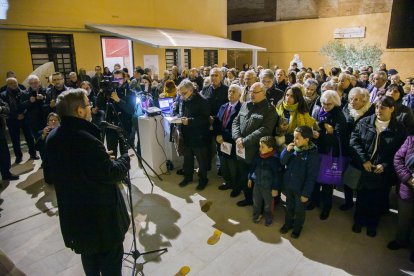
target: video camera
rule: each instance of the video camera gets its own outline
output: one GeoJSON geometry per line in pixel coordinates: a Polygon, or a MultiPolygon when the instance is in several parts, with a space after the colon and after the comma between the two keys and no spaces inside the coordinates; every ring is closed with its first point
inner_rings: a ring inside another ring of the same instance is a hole
{"type": "Polygon", "coordinates": [[[106,99],[109,99],[111,96],[112,92],[116,91],[116,90],[119,86],[119,82],[115,81],[112,80],[111,77],[104,77],[100,84],[101,90],[103,93],[106,99]]]}

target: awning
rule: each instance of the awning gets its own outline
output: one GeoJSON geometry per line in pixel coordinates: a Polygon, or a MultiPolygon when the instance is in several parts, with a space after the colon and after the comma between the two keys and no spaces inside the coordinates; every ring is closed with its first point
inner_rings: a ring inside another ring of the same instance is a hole
{"type": "Polygon", "coordinates": [[[197,33],[192,31],[184,30],[157,28],[130,26],[108,25],[102,25],[86,24],[86,28],[106,34],[127,39],[146,45],[157,48],[173,48],[180,49],[185,48],[220,49],[227,50],[250,51],[266,51],[266,48],[256,46],[227,39],[219,37],[197,33]]]}

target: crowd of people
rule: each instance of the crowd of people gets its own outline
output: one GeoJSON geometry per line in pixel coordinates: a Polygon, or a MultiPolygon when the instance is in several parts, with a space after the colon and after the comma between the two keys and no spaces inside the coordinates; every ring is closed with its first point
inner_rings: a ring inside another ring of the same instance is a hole
{"type": "MultiPolygon", "coordinates": [[[[0,131],[1,171],[3,179],[13,180],[19,177],[10,173],[10,157],[5,134],[7,126],[13,145],[16,164],[23,162],[20,146],[20,130],[23,131],[31,159],[38,159],[36,151],[46,160],[44,148],[50,131],[59,126],[60,120],[55,108],[57,97],[65,90],[83,88],[90,102],[92,122],[98,125],[103,120],[120,126],[128,133],[129,142],[140,149],[138,119],[149,106],[158,106],[158,98],[169,97],[174,98],[174,113],[182,119],[176,127],[180,134],[180,141],[184,162],[183,169],[176,172],[184,176],[179,186],[184,187],[193,182],[195,157],[198,164],[198,190],[203,190],[208,184],[208,174],[214,164],[224,181],[219,190],[231,190],[230,197],[236,197],[243,193],[244,199],[236,203],[239,207],[253,206],[252,222],[259,223],[263,216],[266,226],[272,225],[274,203],[281,202],[281,194],[285,195],[286,213],[285,222],[280,232],[284,234],[293,229],[291,235],[294,239],[299,237],[305,221],[306,211],[319,207],[321,220],[329,219],[334,189],[343,190],[345,197],[340,209],[344,211],[354,209],[352,231],[359,234],[365,226],[367,236],[375,237],[381,216],[389,212],[389,196],[394,186],[397,193],[399,214],[396,239],[387,245],[393,250],[403,247],[414,248],[414,242],[410,236],[414,228],[412,217],[414,213],[414,114],[414,79],[408,77],[404,83],[395,69],[388,69],[382,63],[376,72],[371,66],[360,68],[331,68],[327,74],[323,67],[314,70],[292,62],[288,70],[279,68],[265,69],[261,66],[254,68],[245,63],[242,70],[214,65],[181,70],[176,66],[164,71],[161,79],[147,68],[136,67],[130,76],[128,70],[116,64],[113,71],[96,65],[94,77],[87,76],[83,68],[79,73],[71,72],[66,83],[63,75],[58,72],[51,75],[49,88],[41,87],[39,77],[30,75],[28,89],[20,84],[12,71],[8,72],[5,86],[0,93],[0,131]]],[[[104,129],[99,138],[106,142],[107,148],[117,156],[119,146],[121,155],[127,151],[114,129],[104,129]]],[[[414,262],[414,249],[410,258],[414,262]]]]}

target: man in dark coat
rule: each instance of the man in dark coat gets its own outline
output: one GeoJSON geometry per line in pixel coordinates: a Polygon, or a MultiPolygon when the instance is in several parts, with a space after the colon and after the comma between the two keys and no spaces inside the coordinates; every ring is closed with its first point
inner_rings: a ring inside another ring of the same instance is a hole
{"type": "Polygon", "coordinates": [[[10,111],[7,103],[5,103],[0,97],[0,171],[3,180],[15,180],[19,179],[19,176],[15,175],[10,172],[11,165],[10,154],[6,138],[6,123],[5,119],[9,112],[10,111]]]}
{"type": "Polygon", "coordinates": [[[190,80],[183,80],[177,88],[182,98],[182,103],[180,107],[180,114],[182,122],[182,131],[184,143],[184,179],[178,184],[182,187],[186,186],[192,181],[194,169],[194,156],[195,156],[199,165],[199,169],[198,173],[199,177],[199,183],[197,187],[198,190],[203,190],[207,184],[208,145],[210,138],[209,127],[210,125],[209,120],[210,110],[209,103],[205,98],[195,91],[195,88],[190,80]]]}
{"type": "Polygon", "coordinates": [[[64,79],[63,74],[59,72],[56,72],[52,74],[52,82],[53,86],[49,88],[46,92],[46,97],[44,105],[44,114],[46,114],[46,116],[51,112],[56,112],[55,105],[56,107],[56,100],[57,98],[60,94],[68,89],[64,84],[64,79]]]}
{"type": "Polygon", "coordinates": [[[111,159],[100,139],[100,130],[91,123],[91,113],[89,101],[84,90],[76,89],[62,93],[58,98],[56,108],[62,119],[61,126],[53,130],[49,135],[46,141],[46,157],[44,167],[45,178],[48,178],[55,187],[59,212],[61,230],[65,245],[81,255],[83,267],[87,275],[121,275],[124,236],[129,227],[130,222],[123,197],[117,185],[118,181],[124,179],[130,167],[129,162],[129,156],[125,154],[116,160],[111,159]]]}
{"type": "Polygon", "coordinates": [[[238,114],[241,107],[241,104],[239,100],[241,96],[242,89],[238,84],[233,84],[229,86],[228,96],[229,102],[222,105],[220,108],[214,121],[213,128],[215,138],[218,148],[218,155],[220,159],[221,168],[223,179],[226,181],[218,188],[221,190],[225,190],[232,189],[231,197],[235,197],[239,195],[241,191],[240,189],[236,189],[237,177],[237,169],[236,146],[235,142],[232,138],[232,124],[235,118],[238,114]],[[220,148],[223,143],[227,143],[231,144],[231,148],[230,153],[222,152],[220,148]]]}
{"type": "Polygon", "coordinates": [[[43,114],[43,108],[44,102],[46,95],[46,91],[41,85],[39,78],[35,75],[30,75],[28,78],[29,87],[25,93],[27,101],[27,112],[26,114],[27,118],[27,122],[30,127],[33,136],[36,141],[40,138],[39,131],[45,127],[46,123],[45,119],[49,114],[43,114]]]}
{"type": "Polygon", "coordinates": [[[238,157],[237,165],[239,174],[237,183],[238,189],[243,190],[245,199],[236,204],[241,207],[251,205],[252,205],[252,190],[247,187],[248,173],[252,162],[259,152],[259,141],[261,137],[271,135],[278,119],[278,116],[274,107],[270,105],[266,98],[265,89],[263,83],[255,83],[250,87],[251,101],[243,104],[239,112],[238,116],[234,119],[232,127],[232,137],[236,142],[236,147],[240,150],[244,150],[245,154],[244,158],[238,157]]]}
{"type": "MultiPolygon", "coordinates": [[[[210,72],[211,85],[206,87],[200,92],[203,97],[206,98],[209,103],[210,109],[210,124],[212,125],[220,107],[228,101],[227,95],[228,87],[222,83],[223,74],[219,68],[212,68],[210,72]]],[[[208,158],[208,170],[212,169],[211,168],[211,163],[213,158],[215,154],[215,147],[212,141],[213,134],[214,133],[210,132],[209,140],[209,144],[208,151],[209,149],[208,158]]]]}
{"type": "Polygon", "coordinates": [[[34,160],[38,160],[39,158],[36,154],[34,139],[31,133],[28,123],[28,119],[26,115],[27,111],[27,103],[25,95],[23,91],[19,89],[17,80],[14,78],[8,78],[7,81],[7,87],[6,91],[2,92],[0,96],[9,106],[10,110],[7,120],[7,124],[12,142],[14,151],[16,158],[15,163],[18,164],[22,162],[23,155],[21,150],[20,137],[20,130],[22,130],[29,149],[30,159],[34,160]]]}

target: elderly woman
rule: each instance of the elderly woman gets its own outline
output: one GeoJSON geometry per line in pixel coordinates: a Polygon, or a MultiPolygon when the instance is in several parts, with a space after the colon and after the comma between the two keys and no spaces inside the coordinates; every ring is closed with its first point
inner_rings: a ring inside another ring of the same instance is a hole
{"type": "MultiPolygon", "coordinates": [[[[345,117],[341,109],[341,101],[337,92],[332,90],[328,90],[323,92],[320,98],[321,106],[322,107],[316,106],[312,112],[312,116],[317,122],[320,129],[318,138],[316,141],[319,153],[324,154],[328,154],[332,153],[333,156],[339,156],[345,152],[346,146],[346,138],[347,130],[345,117]]],[[[334,186],[329,183],[323,183],[322,188],[322,211],[320,215],[320,220],[326,220],[329,216],[332,205],[332,199],[334,186]]],[[[316,183],[312,196],[312,204],[309,208],[319,205],[320,195],[321,183],[316,183]]]]}
{"type": "Polygon", "coordinates": [[[308,78],[304,83],[304,98],[306,103],[308,107],[308,110],[312,111],[318,97],[319,96],[317,92],[318,83],[315,79],[311,78],[308,78]]]}
{"type": "Polygon", "coordinates": [[[232,138],[232,124],[235,118],[238,114],[240,110],[241,104],[239,100],[243,89],[238,84],[230,84],[228,91],[228,98],[229,102],[222,105],[214,119],[213,128],[213,133],[218,146],[218,155],[220,160],[222,176],[225,181],[219,188],[221,190],[225,190],[232,189],[230,196],[235,197],[240,194],[241,190],[237,188],[237,169],[236,146],[235,142],[232,138]],[[220,150],[224,142],[225,145],[231,144],[231,151],[226,153],[220,150]]]}
{"type": "Polygon", "coordinates": [[[414,173],[414,134],[407,137],[404,143],[394,156],[394,166],[397,174],[401,182],[400,185],[398,200],[398,224],[396,236],[396,239],[392,241],[387,245],[390,250],[396,250],[404,247],[411,248],[410,260],[414,263],[414,240],[412,234],[414,231],[414,220],[412,219],[414,215],[414,173]]]}
{"type": "Polygon", "coordinates": [[[226,86],[230,86],[233,82],[234,81],[236,80],[237,74],[236,69],[232,68],[233,69],[229,69],[226,73],[226,77],[223,81],[223,82],[226,86]]]}
{"type": "Polygon", "coordinates": [[[269,69],[266,69],[261,71],[259,78],[260,78],[260,82],[263,83],[264,86],[266,90],[266,97],[269,102],[270,103],[275,106],[283,97],[283,91],[279,89],[274,86],[274,75],[273,71],[269,69]]]}
{"type": "Polygon", "coordinates": [[[403,125],[409,133],[413,130],[414,130],[414,118],[413,111],[408,107],[404,105],[403,104],[403,100],[404,92],[401,86],[394,84],[392,84],[388,86],[386,93],[387,96],[391,96],[395,101],[395,109],[394,113],[397,121],[403,125]]]}
{"type": "Polygon", "coordinates": [[[361,175],[359,179],[354,218],[353,232],[360,233],[363,225],[367,227],[367,235],[371,237],[375,237],[377,233],[376,229],[378,225],[382,206],[384,206],[385,195],[387,195],[393,178],[393,157],[404,141],[405,137],[405,128],[397,122],[394,115],[395,103],[394,98],[387,96],[382,96],[375,104],[375,114],[361,119],[351,134],[350,145],[351,162],[352,166],[361,171],[361,175]]]}
{"type": "Polygon", "coordinates": [[[284,137],[284,139],[276,138],[279,140],[278,145],[291,143],[293,140],[293,133],[296,127],[305,125],[312,128],[315,126],[315,121],[309,114],[307,106],[305,101],[303,95],[300,85],[296,84],[289,88],[287,90],[284,94],[283,99],[278,103],[276,107],[276,111],[279,116],[279,123],[276,128],[276,137],[284,137]]]}
{"type": "MultiPolygon", "coordinates": [[[[345,116],[347,125],[347,129],[348,133],[345,139],[349,140],[351,134],[354,129],[356,124],[362,119],[375,113],[375,107],[369,100],[369,94],[368,90],[359,87],[355,87],[348,93],[348,104],[343,108],[343,112],[345,116]]],[[[353,200],[353,192],[352,188],[345,183],[344,190],[345,200],[345,204],[341,205],[340,209],[344,211],[351,209],[354,205],[353,200]]]]}

